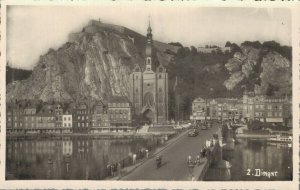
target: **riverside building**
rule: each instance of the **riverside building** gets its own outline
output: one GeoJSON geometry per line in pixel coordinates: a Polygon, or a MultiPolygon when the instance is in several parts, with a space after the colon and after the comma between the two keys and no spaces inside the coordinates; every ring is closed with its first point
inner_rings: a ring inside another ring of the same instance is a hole
{"type": "Polygon", "coordinates": [[[272,97],[260,95],[257,95],[252,92],[246,92],[241,99],[229,99],[225,98],[207,99],[197,98],[193,101],[192,106],[192,114],[190,117],[191,120],[223,120],[232,120],[237,121],[246,120],[244,121],[258,120],[262,122],[271,123],[280,123],[286,126],[291,126],[292,117],[291,106],[292,105],[291,100],[287,97],[272,97]]]}
{"type": "Polygon", "coordinates": [[[108,111],[107,109],[108,118],[110,125],[109,127],[110,131],[118,132],[129,131],[133,130],[132,123],[132,109],[131,104],[127,97],[123,96],[114,96],[113,98],[112,96],[108,104],[108,111]]]}

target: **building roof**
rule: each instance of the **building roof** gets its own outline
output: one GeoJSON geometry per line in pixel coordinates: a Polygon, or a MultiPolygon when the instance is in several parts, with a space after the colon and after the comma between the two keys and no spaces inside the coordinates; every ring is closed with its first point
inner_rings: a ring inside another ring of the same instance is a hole
{"type": "Polygon", "coordinates": [[[54,113],[55,110],[55,106],[54,105],[44,104],[46,105],[42,105],[42,107],[38,112],[37,114],[40,115],[54,115],[55,111],[54,113]]]}
{"type": "Polygon", "coordinates": [[[130,102],[128,98],[129,97],[123,96],[113,96],[109,99],[109,103],[129,103],[130,102]]]}

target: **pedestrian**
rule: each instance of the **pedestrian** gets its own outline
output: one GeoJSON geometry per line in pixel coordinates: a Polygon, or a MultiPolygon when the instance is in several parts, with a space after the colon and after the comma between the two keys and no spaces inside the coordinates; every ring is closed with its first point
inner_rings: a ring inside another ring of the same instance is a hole
{"type": "Polygon", "coordinates": [[[112,164],[111,167],[111,176],[114,177],[114,164],[112,164]]]}
{"type": "Polygon", "coordinates": [[[198,154],[196,158],[196,162],[199,166],[200,164],[200,155],[198,154]]]}
{"type": "Polygon", "coordinates": [[[189,164],[192,162],[192,158],[191,155],[189,155],[187,161],[188,165],[189,164]]]}
{"type": "Polygon", "coordinates": [[[118,175],[120,179],[121,176],[121,164],[119,162],[117,166],[118,166],[118,175]]]}
{"type": "Polygon", "coordinates": [[[115,163],[113,169],[113,176],[116,176],[118,167],[117,163],[115,163]]]}
{"type": "Polygon", "coordinates": [[[149,157],[149,153],[148,149],[145,150],[146,156],[147,159],[149,157]]]}
{"type": "Polygon", "coordinates": [[[213,147],[214,143],[213,145],[213,137],[210,141],[210,147],[213,147]]]}
{"type": "Polygon", "coordinates": [[[134,153],[132,157],[133,163],[134,165],[136,163],[136,159],[137,155],[135,154],[134,153]]]}
{"type": "Polygon", "coordinates": [[[110,176],[111,176],[111,165],[109,163],[107,166],[107,175],[110,176]]]}

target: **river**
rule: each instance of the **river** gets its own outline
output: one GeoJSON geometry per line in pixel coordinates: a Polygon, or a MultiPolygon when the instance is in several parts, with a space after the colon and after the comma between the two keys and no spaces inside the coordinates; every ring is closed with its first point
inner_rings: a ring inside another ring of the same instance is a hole
{"type": "Polygon", "coordinates": [[[226,160],[230,162],[232,166],[231,169],[220,169],[215,165],[211,165],[206,174],[204,180],[211,181],[217,180],[220,181],[230,180],[235,181],[275,181],[292,180],[292,148],[286,143],[271,143],[265,140],[236,139],[236,142],[230,143],[226,146],[232,148],[232,150],[223,150],[223,160],[226,160]]]}
{"type": "Polygon", "coordinates": [[[60,139],[10,140],[7,141],[6,158],[6,179],[61,179],[84,180],[84,179],[99,180],[105,179],[111,174],[107,167],[109,165],[120,163],[121,167],[129,166],[133,163],[132,155],[136,154],[137,160],[140,159],[145,158],[145,149],[149,150],[149,155],[158,146],[163,145],[163,138],[159,137],[149,136],[144,138],[124,139],[92,139],[88,137],[72,137],[60,139]]]}

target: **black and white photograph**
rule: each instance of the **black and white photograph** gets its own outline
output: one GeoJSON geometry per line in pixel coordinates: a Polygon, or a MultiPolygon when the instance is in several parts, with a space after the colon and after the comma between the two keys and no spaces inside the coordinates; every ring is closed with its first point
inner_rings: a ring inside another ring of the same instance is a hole
{"type": "Polygon", "coordinates": [[[240,7],[210,7],[184,6],[179,8],[168,6],[149,6],[101,5],[96,6],[6,5],[6,60],[4,68],[6,85],[5,105],[5,128],[1,128],[5,136],[5,160],[0,162],[5,166],[5,181],[60,180],[119,181],[285,181],[290,182],[299,177],[294,175],[293,156],[295,152],[293,140],[293,93],[292,12],[290,8],[240,7]]]}

